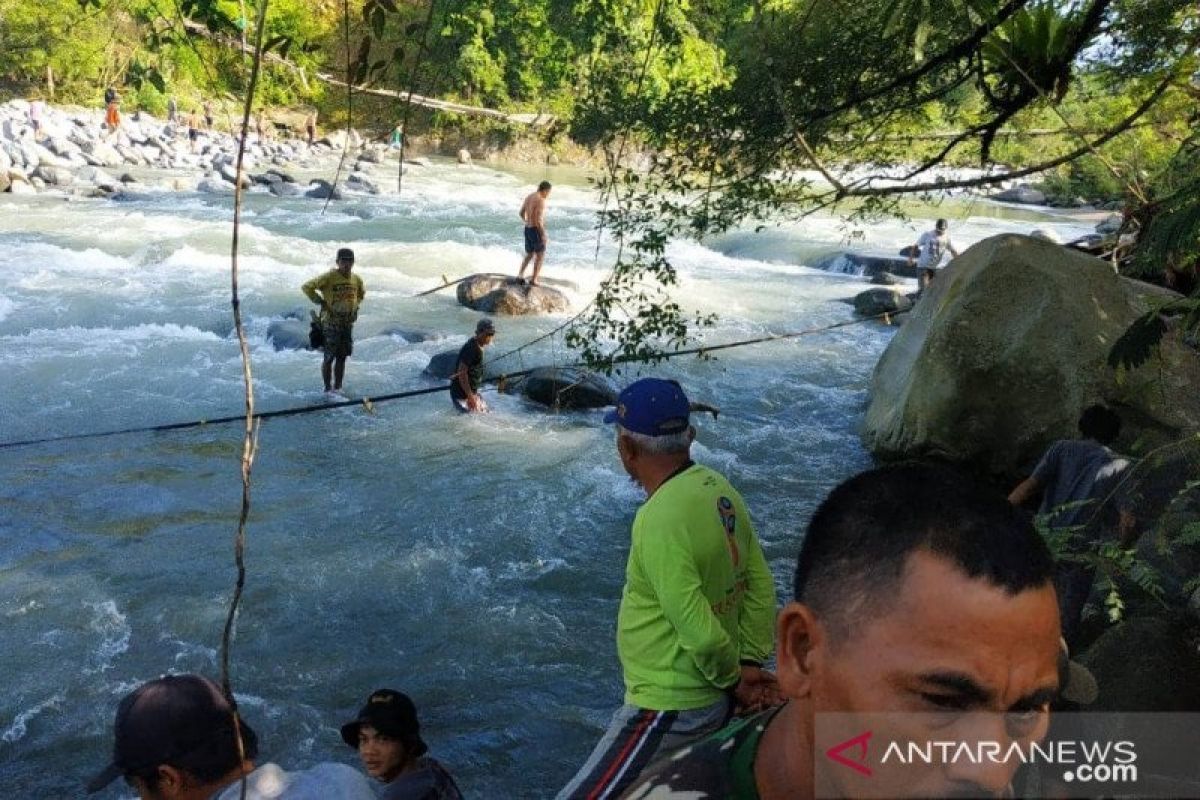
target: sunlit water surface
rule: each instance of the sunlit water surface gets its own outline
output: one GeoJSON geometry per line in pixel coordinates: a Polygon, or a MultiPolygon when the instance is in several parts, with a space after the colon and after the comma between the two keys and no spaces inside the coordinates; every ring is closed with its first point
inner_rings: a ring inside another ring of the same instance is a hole
{"type": "MultiPolygon", "coordinates": [[[[262,425],[247,546],[248,582],[233,652],[233,678],[246,718],[259,730],[264,758],[293,769],[320,760],[356,761],[336,732],[372,688],[391,685],[415,696],[433,753],[449,765],[469,797],[550,797],[582,761],[622,696],[613,634],[631,520],[642,495],[625,478],[600,411],[554,414],[514,397],[489,395],[490,416],[460,417],[440,393],[407,401],[268,421],[262,425]]],[[[216,675],[220,633],[234,581],[232,543],[240,497],[238,425],[0,449],[0,797],[78,797],[82,781],[106,762],[116,701],[140,682],[170,670],[216,675]]],[[[6,441],[234,415],[241,409],[241,367],[229,307],[230,197],[153,192],[131,203],[0,196],[0,440],[6,441]]],[[[563,178],[550,200],[548,276],[573,280],[572,303],[580,309],[612,263],[611,242],[596,251],[595,196],[573,174],[437,164],[406,175],[402,199],[395,195],[394,165],[376,173],[386,194],[333,204],[250,195],[242,232],[241,287],[260,410],[320,402],[317,354],[275,349],[265,336],[270,322],[307,305],[298,286],[330,265],[336,246],[353,245],[367,290],[345,388],[354,397],[432,385],[420,372],[433,353],[459,346],[479,315],[457,305],[451,291],[412,299],[445,276],[516,269],[521,241],[516,209],[533,181],[563,178]],[[433,340],[411,344],[393,328],[426,332],[433,340]]],[[[700,419],[696,458],[726,473],[745,495],[783,597],[806,518],[830,486],[871,463],[857,436],[872,368],[894,330],[872,324],[722,353],[716,361],[679,360],[645,371],[681,379],[693,399],[721,407],[720,420],[700,419]]],[[[829,217],[673,247],[684,307],[721,316],[702,341],[718,343],[846,320],[864,279],[801,266],[839,247],[848,230],[829,217]]],[[[1065,238],[1087,231],[1066,219],[975,203],[919,212],[927,218],[871,226],[859,247],[887,254],[908,243],[938,214],[950,216],[959,249],[995,232],[1053,229],[1065,238]]],[[[495,355],[560,325],[563,316],[500,320],[495,355]]],[[[506,368],[568,362],[572,357],[555,338],[511,360],[506,368]]]]}

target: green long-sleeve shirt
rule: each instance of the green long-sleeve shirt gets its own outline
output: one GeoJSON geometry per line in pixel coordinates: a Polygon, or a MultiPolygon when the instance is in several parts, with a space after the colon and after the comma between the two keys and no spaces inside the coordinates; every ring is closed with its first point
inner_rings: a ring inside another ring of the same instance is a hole
{"type": "Polygon", "coordinates": [[[688,710],[716,703],[739,678],[739,660],[765,661],[773,650],[776,603],[772,578],[743,499],[722,475],[704,466],[692,465],[660,486],[636,514],[624,590],[618,617],[618,652],[624,672],[627,703],[651,710],[688,710]]]}

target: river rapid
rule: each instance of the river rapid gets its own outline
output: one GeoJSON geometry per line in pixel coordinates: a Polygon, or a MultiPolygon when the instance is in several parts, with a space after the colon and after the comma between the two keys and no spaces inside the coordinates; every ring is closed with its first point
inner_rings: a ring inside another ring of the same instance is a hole
{"type": "MultiPolygon", "coordinates": [[[[388,685],[413,695],[433,754],[449,766],[469,798],[551,797],[583,761],[623,695],[613,635],[631,521],[643,494],[624,476],[601,411],[558,414],[489,390],[490,416],[458,416],[444,395],[267,421],[262,424],[246,553],[247,585],[233,649],[233,681],[245,717],[261,736],[262,759],[295,769],[323,759],[358,764],[337,733],[372,689],[388,685]]],[[[233,539],[240,500],[238,425],[0,449],[0,797],[79,797],[82,783],[107,762],[116,702],[139,683],[166,672],[194,671],[217,677],[220,634],[234,582],[233,539]]],[[[153,190],[131,202],[0,195],[0,442],[218,417],[241,411],[241,366],[229,306],[230,197],[153,190]]],[[[241,233],[241,292],[260,411],[322,402],[318,354],[272,347],[268,324],[308,305],[298,286],[331,266],[337,246],[354,246],[367,292],[344,388],[355,398],[433,385],[420,373],[432,354],[460,346],[480,315],[456,304],[452,290],[413,299],[442,280],[480,271],[515,271],[521,257],[518,206],[537,179],[556,181],[547,212],[550,245],[545,274],[578,284],[568,295],[579,310],[611,265],[615,248],[595,236],[596,198],[578,174],[563,170],[463,166],[438,161],[406,174],[403,197],[396,197],[394,164],[375,175],[385,194],[332,203],[250,194],[241,233]],[[411,343],[396,328],[433,337],[411,343]]],[[[872,462],[857,438],[872,369],[895,329],[869,324],[626,372],[678,378],[694,400],[720,407],[720,418],[699,417],[695,458],[726,473],[746,497],[783,601],[806,519],[829,488],[872,462]]],[[[670,246],[682,280],[675,297],[687,309],[721,315],[701,341],[713,344],[851,319],[845,299],[868,287],[863,278],[804,267],[841,246],[848,232],[836,218],[820,217],[797,224],[670,246]]],[[[891,254],[944,214],[958,249],[994,233],[1044,228],[1070,239],[1090,228],[1064,217],[977,202],[914,210],[913,222],[888,221],[868,228],[856,248],[891,254]]],[[[499,319],[493,356],[551,330],[568,316],[499,319]]],[[[572,361],[557,336],[510,360],[507,369],[572,361]]],[[[115,784],[101,798],[128,797],[131,790],[115,784]]]]}

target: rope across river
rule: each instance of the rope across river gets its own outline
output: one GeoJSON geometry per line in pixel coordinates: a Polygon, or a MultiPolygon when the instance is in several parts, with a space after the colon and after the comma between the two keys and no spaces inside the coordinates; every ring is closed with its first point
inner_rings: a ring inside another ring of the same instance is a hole
{"type": "MultiPolygon", "coordinates": [[[[797,338],[878,320],[886,321],[897,314],[890,312],[781,334],[771,334],[744,340],[672,351],[660,352],[649,355],[616,357],[611,360],[612,365],[666,360],[687,355],[705,355],[715,352],[763,343],[797,338]]],[[[246,421],[246,415],[242,413],[228,416],[149,426],[142,426],[106,431],[46,437],[0,443],[0,450],[58,442],[101,438],[138,433],[167,432],[246,421]]],[[[448,391],[451,386],[448,382],[442,385],[354,399],[254,413],[253,418],[257,420],[294,416],[357,406],[373,412],[375,406],[382,403],[448,391]]],[[[535,369],[526,369],[492,376],[486,380],[490,383],[500,383],[531,374],[535,369]]],[[[558,367],[564,369],[586,368],[587,364],[576,363],[558,367]]]]}

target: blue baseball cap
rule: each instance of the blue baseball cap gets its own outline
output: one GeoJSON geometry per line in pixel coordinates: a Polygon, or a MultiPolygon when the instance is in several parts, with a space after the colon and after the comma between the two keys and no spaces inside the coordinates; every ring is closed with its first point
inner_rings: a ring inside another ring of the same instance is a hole
{"type": "Polygon", "coordinates": [[[643,378],[629,385],[619,394],[616,409],[606,413],[604,420],[608,424],[616,423],[628,431],[649,436],[659,436],[677,434],[687,430],[690,424],[690,404],[678,381],[653,378],[643,378]]]}

